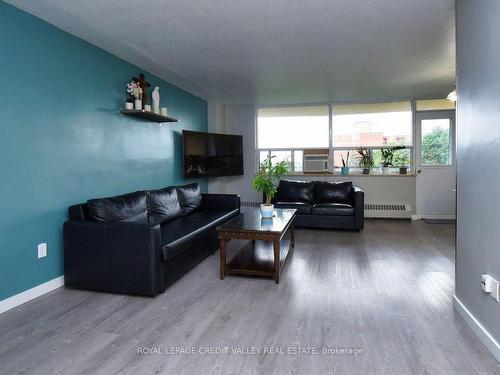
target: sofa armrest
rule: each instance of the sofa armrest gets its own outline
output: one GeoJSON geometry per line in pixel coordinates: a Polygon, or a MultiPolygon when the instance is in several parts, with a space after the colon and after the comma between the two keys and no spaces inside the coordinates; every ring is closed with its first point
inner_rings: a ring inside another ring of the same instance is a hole
{"type": "Polygon", "coordinates": [[[87,213],[86,212],[86,204],[80,203],[82,204],[78,204],[74,205],[68,207],[68,216],[70,221],[82,221],[86,220],[87,213]]]}
{"type": "Polygon", "coordinates": [[[201,208],[207,210],[240,210],[240,196],[236,194],[210,194],[206,193],[202,195],[201,208]]]}
{"type": "Polygon", "coordinates": [[[353,204],[355,211],[355,219],[354,217],[355,225],[354,223],[355,229],[356,229],[360,230],[364,228],[364,191],[362,190],[358,187],[354,186],[353,189],[353,204]]]}
{"type": "Polygon", "coordinates": [[[156,225],[120,222],[106,222],[66,221],[63,228],[64,244],[64,263],[65,285],[86,289],[133,294],[148,295],[152,296],[164,290],[161,268],[161,249],[160,226],[156,225]]]}

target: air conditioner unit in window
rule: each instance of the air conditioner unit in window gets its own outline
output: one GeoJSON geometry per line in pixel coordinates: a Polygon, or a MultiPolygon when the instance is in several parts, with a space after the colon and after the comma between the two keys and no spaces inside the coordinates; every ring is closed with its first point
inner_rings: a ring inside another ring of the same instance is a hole
{"type": "Polygon", "coordinates": [[[309,154],[303,156],[303,172],[324,172],[329,170],[329,154],[309,154]]]}

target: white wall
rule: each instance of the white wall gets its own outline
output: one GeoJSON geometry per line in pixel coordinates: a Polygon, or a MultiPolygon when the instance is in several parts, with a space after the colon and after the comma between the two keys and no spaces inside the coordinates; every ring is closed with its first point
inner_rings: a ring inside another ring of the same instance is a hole
{"type": "MultiPolygon", "coordinates": [[[[262,201],[262,196],[251,187],[251,180],[256,171],[255,138],[255,107],[248,105],[223,105],[219,103],[218,109],[209,109],[209,113],[213,113],[214,117],[209,123],[209,131],[243,135],[244,149],[244,176],[239,176],[218,178],[209,180],[209,191],[216,193],[236,193],[241,195],[242,201],[257,202],[262,201]]],[[[415,210],[416,190],[415,192],[416,176],[351,176],[347,177],[339,176],[288,176],[289,179],[306,180],[318,180],[339,181],[352,180],[355,185],[365,190],[365,201],[372,203],[403,203],[412,206],[411,214],[415,214],[415,210]]]]}

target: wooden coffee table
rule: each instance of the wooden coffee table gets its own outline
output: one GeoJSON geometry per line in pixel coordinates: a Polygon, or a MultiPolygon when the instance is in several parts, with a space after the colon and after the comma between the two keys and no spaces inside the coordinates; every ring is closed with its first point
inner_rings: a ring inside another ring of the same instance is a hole
{"type": "Polygon", "coordinates": [[[225,275],[232,274],[270,277],[279,284],[280,272],[290,251],[294,246],[294,227],[295,209],[275,209],[275,216],[271,219],[261,219],[260,209],[252,209],[241,214],[217,228],[218,237],[220,242],[220,278],[224,279],[225,275]],[[233,239],[251,240],[226,264],[226,258],[227,242],[233,239]]]}

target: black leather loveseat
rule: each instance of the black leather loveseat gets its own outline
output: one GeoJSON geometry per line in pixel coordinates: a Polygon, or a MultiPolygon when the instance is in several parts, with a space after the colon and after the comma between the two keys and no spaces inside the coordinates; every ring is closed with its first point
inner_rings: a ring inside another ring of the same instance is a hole
{"type": "Polygon", "coordinates": [[[240,212],[240,199],[238,195],[213,194],[201,194],[197,183],[184,186],[172,187],[150,191],[140,191],[116,197],[89,200],[85,203],[69,207],[69,221],[64,223],[64,264],[65,284],[72,287],[93,290],[153,296],[164,291],[167,287],[218,248],[218,244],[215,228],[240,212]]]}
{"type": "Polygon", "coordinates": [[[336,182],[314,181],[309,182],[286,180],[280,180],[277,193],[273,201],[276,208],[293,208],[297,209],[297,213],[295,221],[295,226],[318,228],[360,230],[364,228],[364,193],[360,188],[353,186],[352,182],[336,182]]]}

